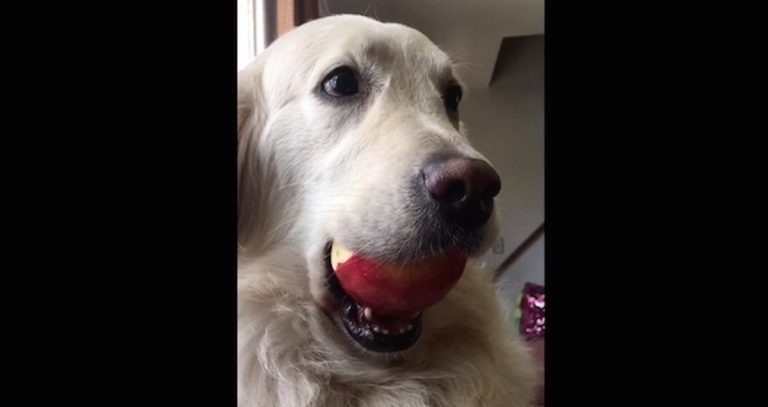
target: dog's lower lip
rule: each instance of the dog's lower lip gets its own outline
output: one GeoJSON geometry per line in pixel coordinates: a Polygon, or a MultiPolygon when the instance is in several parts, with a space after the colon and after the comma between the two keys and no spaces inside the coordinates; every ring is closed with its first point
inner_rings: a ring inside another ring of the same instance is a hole
{"type": "Polygon", "coordinates": [[[402,351],[412,346],[419,338],[421,334],[421,312],[417,313],[409,320],[390,321],[386,321],[386,317],[374,317],[375,310],[357,303],[345,293],[334,273],[330,263],[330,243],[326,253],[326,268],[328,273],[327,286],[338,305],[337,311],[343,325],[349,336],[365,349],[376,352],[395,352],[402,351]],[[366,313],[370,317],[371,321],[366,320],[366,313]],[[383,322],[380,318],[384,318],[383,322]]]}

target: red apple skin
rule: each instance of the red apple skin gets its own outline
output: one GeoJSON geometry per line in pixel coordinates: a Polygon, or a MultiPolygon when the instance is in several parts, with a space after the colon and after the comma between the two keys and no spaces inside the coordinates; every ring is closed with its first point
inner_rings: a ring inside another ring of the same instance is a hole
{"type": "Polygon", "coordinates": [[[377,314],[406,317],[433,305],[445,297],[461,277],[466,264],[466,257],[457,250],[452,250],[441,257],[403,267],[375,263],[357,255],[353,255],[345,262],[338,265],[336,271],[337,278],[347,294],[359,303],[371,307],[377,314]]]}

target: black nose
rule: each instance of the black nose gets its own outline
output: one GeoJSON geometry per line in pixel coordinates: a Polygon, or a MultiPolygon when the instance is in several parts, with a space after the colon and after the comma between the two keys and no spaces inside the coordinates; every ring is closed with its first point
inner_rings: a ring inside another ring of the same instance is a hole
{"type": "Polygon", "coordinates": [[[474,228],[484,225],[488,220],[493,210],[493,198],[499,193],[501,185],[500,179],[496,171],[486,162],[482,160],[459,157],[453,157],[431,162],[422,169],[424,184],[432,200],[438,204],[442,216],[448,222],[468,228],[474,228]]]}

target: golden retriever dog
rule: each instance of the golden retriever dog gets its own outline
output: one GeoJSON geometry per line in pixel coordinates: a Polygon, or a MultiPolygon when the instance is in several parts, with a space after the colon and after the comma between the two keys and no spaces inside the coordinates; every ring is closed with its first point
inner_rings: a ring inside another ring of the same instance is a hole
{"type": "Polygon", "coordinates": [[[462,88],[449,57],[420,32],[399,24],[383,23],[362,16],[342,15],[313,20],[283,35],[238,74],[238,402],[240,406],[361,406],[370,407],[450,406],[526,406],[532,398],[535,374],[528,350],[516,336],[487,271],[473,266],[478,256],[490,247],[498,229],[493,201],[501,186],[497,172],[469,143],[458,118],[462,88]]]}

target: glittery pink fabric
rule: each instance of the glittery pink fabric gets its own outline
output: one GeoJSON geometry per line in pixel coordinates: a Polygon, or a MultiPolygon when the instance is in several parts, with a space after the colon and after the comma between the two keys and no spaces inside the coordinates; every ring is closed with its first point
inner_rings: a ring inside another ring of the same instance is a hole
{"type": "Polygon", "coordinates": [[[526,283],[523,289],[523,293],[521,303],[520,333],[529,340],[537,338],[544,338],[545,332],[545,300],[544,287],[533,283],[526,283]]]}
{"type": "Polygon", "coordinates": [[[520,305],[520,332],[529,342],[532,349],[539,375],[536,393],[536,399],[532,402],[533,406],[540,407],[544,406],[544,349],[545,323],[545,298],[544,287],[533,283],[526,283],[523,289],[520,305]]]}

